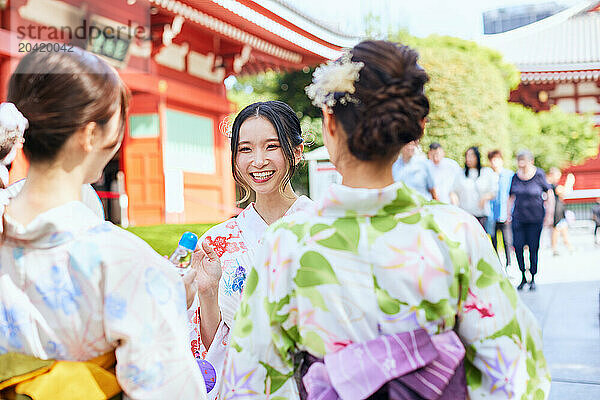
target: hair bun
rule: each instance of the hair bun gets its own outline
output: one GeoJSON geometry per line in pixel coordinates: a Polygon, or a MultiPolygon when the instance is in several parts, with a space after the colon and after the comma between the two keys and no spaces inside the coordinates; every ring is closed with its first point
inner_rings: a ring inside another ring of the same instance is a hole
{"type": "Polygon", "coordinates": [[[347,135],[349,151],[360,160],[369,160],[386,159],[396,156],[402,146],[410,142],[421,138],[423,134],[422,122],[429,112],[429,103],[424,92],[424,86],[428,79],[426,72],[417,64],[418,54],[409,47],[386,41],[366,41],[360,43],[352,49],[353,61],[364,63],[359,79],[355,85],[356,91],[354,96],[359,100],[358,104],[337,105],[332,109],[343,125],[347,135]]]}
{"type": "Polygon", "coordinates": [[[390,85],[382,88],[376,92],[374,96],[365,103],[363,118],[360,119],[355,132],[349,139],[349,148],[354,155],[361,159],[369,159],[378,158],[377,155],[385,156],[393,149],[398,150],[407,143],[420,139],[423,135],[422,123],[422,112],[417,111],[423,109],[423,99],[426,100],[423,95],[413,95],[405,85],[390,85]]]}

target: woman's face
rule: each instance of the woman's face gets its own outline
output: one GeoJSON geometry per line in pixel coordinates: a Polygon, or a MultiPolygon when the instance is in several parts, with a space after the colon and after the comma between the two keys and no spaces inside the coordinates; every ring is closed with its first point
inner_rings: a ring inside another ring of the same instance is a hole
{"type": "Polygon", "coordinates": [[[96,182],[101,178],[103,170],[107,164],[115,155],[119,149],[123,140],[124,132],[119,130],[120,122],[120,111],[119,109],[103,127],[97,127],[98,132],[94,137],[92,144],[93,148],[90,152],[88,162],[88,175],[85,182],[90,183],[96,182]]]}
{"type": "Polygon", "coordinates": [[[533,160],[531,160],[526,157],[519,157],[517,160],[517,165],[519,169],[524,170],[528,167],[528,166],[533,164],[533,160]]]}
{"type": "Polygon", "coordinates": [[[466,165],[469,168],[477,168],[477,157],[475,153],[472,149],[469,149],[466,153],[465,157],[466,165]]]}
{"type": "Polygon", "coordinates": [[[245,121],[240,128],[238,147],[238,152],[236,158],[236,167],[242,180],[248,184],[250,188],[258,194],[267,194],[277,192],[288,170],[288,163],[281,146],[276,130],[269,121],[261,117],[253,117],[245,121]]]}

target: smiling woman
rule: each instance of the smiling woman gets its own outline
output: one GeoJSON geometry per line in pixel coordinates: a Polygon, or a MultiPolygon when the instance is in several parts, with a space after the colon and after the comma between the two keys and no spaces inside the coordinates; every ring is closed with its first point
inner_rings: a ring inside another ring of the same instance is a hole
{"type": "Polygon", "coordinates": [[[207,242],[214,250],[220,261],[222,270],[206,271],[199,279],[198,303],[203,306],[199,309],[197,304],[192,307],[190,337],[192,351],[202,366],[209,389],[209,398],[214,399],[218,394],[216,378],[221,376],[234,316],[238,308],[248,271],[253,267],[254,254],[261,245],[263,235],[269,225],[282,217],[311,207],[313,202],[304,196],[298,197],[292,188],[290,181],[302,157],[303,143],[299,120],[291,107],[280,101],[253,103],[242,110],[233,122],[231,139],[232,173],[235,180],[244,190],[243,202],[247,200],[251,192],[256,193],[256,202],[249,205],[239,215],[212,228],[203,237],[201,242],[207,242]]]}
{"type": "Polygon", "coordinates": [[[301,158],[303,147],[303,142],[299,120],[289,105],[278,101],[271,101],[251,104],[242,110],[235,120],[232,129],[231,147],[233,176],[237,183],[243,188],[244,196],[241,203],[249,199],[250,189],[258,193],[269,193],[273,187],[264,187],[251,184],[260,184],[269,181],[275,182],[279,181],[278,189],[281,194],[292,189],[289,183],[301,158]],[[275,174],[277,179],[271,179],[275,174]]]}

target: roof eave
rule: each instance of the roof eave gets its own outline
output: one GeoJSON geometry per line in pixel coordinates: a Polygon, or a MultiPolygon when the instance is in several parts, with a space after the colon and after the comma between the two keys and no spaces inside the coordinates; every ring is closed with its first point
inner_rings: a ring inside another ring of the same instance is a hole
{"type": "Polygon", "coordinates": [[[289,21],[300,28],[328,42],[341,47],[352,47],[362,38],[351,34],[347,34],[327,25],[323,22],[319,21],[300,11],[283,0],[251,0],[255,3],[276,14],[289,21]]]}
{"type": "Polygon", "coordinates": [[[586,0],[555,14],[551,16],[524,26],[505,32],[494,34],[481,35],[477,41],[483,44],[493,47],[496,44],[516,40],[556,25],[561,23],[576,15],[586,12],[592,6],[597,3],[597,0],[586,0]]]}
{"type": "Polygon", "coordinates": [[[519,71],[523,73],[548,72],[560,72],[577,71],[596,70],[600,70],[600,61],[596,62],[576,63],[547,64],[521,64],[517,63],[515,64],[519,71]]]}

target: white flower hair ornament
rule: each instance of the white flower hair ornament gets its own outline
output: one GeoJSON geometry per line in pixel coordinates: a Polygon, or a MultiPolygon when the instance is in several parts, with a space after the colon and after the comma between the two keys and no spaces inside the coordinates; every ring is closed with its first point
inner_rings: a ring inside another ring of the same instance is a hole
{"type": "Polygon", "coordinates": [[[25,131],[28,127],[28,121],[16,107],[13,103],[5,102],[0,104],[0,147],[12,143],[24,142],[23,136],[25,131]]]}
{"type": "Polygon", "coordinates": [[[340,59],[323,64],[316,69],[313,75],[312,84],[304,88],[313,105],[320,107],[326,106],[330,108],[334,106],[337,101],[344,105],[349,102],[358,103],[358,99],[352,96],[355,92],[355,83],[359,78],[360,71],[364,66],[364,62],[354,62],[351,60],[352,54],[346,50],[340,59]],[[344,95],[336,99],[336,93],[344,95]]]}

